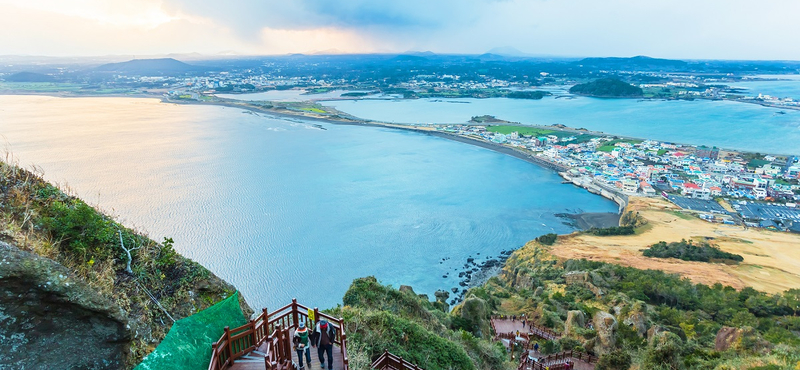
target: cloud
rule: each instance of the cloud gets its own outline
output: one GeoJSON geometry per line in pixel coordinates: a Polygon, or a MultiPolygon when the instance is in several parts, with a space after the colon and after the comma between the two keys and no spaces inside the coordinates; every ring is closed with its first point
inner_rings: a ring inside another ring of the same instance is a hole
{"type": "Polygon", "coordinates": [[[16,53],[57,54],[166,52],[210,52],[228,50],[254,54],[268,54],[333,49],[352,52],[426,50],[444,53],[481,53],[498,46],[512,46],[527,53],[579,56],[621,56],[642,54],[660,57],[689,58],[800,59],[800,49],[789,47],[795,44],[794,35],[800,34],[800,23],[794,19],[800,12],[800,1],[790,0],[571,0],[416,0],[390,1],[368,0],[114,0],[0,0],[0,54],[16,53]]]}

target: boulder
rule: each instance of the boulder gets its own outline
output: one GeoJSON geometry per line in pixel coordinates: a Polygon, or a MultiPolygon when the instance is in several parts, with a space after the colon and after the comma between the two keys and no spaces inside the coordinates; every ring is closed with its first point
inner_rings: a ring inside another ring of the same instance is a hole
{"type": "Polygon", "coordinates": [[[0,325],[0,368],[19,369],[31,368],[54,369],[114,369],[125,368],[130,351],[132,337],[127,320],[121,308],[72,275],[68,269],[56,262],[22,250],[0,241],[0,325]]]}
{"type": "Polygon", "coordinates": [[[762,353],[770,348],[770,343],[763,339],[759,333],[754,328],[747,326],[740,328],[736,328],[724,326],[718,332],[715,341],[715,349],[718,351],[724,351],[729,349],[733,349],[737,352],[747,352],[762,353]]]}
{"type": "Polygon", "coordinates": [[[464,300],[464,301],[461,305],[460,314],[462,318],[466,319],[475,324],[474,334],[479,337],[487,337],[491,336],[491,327],[488,319],[490,311],[488,304],[482,299],[474,296],[470,296],[464,300]]]}
{"type": "Polygon", "coordinates": [[[401,292],[405,292],[409,293],[413,295],[416,295],[416,293],[414,292],[412,287],[407,285],[402,285],[399,287],[399,291],[401,292]]]}
{"type": "Polygon", "coordinates": [[[534,297],[536,297],[540,296],[543,292],[543,288],[540,286],[536,288],[533,294],[534,297]]]}
{"type": "Polygon", "coordinates": [[[597,332],[596,342],[594,347],[595,353],[599,356],[610,352],[615,348],[616,342],[617,321],[610,313],[603,311],[598,311],[593,318],[594,327],[597,332]]]}
{"type": "Polygon", "coordinates": [[[568,336],[575,333],[575,328],[584,328],[585,324],[585,316],[583,312],[578,310],[573,310],[567,312],[567,318],[565,322],[565,326],[564,335],[568,336]]]}
{"type": "Polygon", "coordinates": [[[639,337],[644,337],[648,332],[646,316],[643,312],[632,312],[623,320],[623,324],[632,327],[636,332],[639,337]]]}

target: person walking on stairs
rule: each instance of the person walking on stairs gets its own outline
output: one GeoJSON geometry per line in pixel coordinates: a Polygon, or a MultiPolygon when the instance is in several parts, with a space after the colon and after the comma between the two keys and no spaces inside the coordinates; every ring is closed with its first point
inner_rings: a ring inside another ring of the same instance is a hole
{"type": "Polygon", "coordinates": [[[294,333],[293,341],[298,358],[299,364],[299,369],[304,369],[303,354],[305,354],[306,362],[310,367],[311,360],[310,351],[310,331],[306,328],[305,321],[300,321],[298,325],[298,329],[294,333]]]}
{"type": "Polygon", "coordinates": [[[321,368],[325,369],[325,358],[324,356],[327,352],[328,362],[328,369],[333,370],[333,363],[332,348],[336,338],[336,330],[333,326],[325,320],[321,320],[317,324],[312,335],[312,346],[317,347],[321,368]]]}

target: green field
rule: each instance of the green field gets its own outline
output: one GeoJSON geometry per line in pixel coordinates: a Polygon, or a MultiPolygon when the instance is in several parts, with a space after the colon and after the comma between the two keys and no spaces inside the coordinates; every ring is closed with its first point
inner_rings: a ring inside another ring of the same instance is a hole
{"type": "Polygon", "coordinates": [[[488,126],[487,131],[504,134],[510,134],[517,131],[519,135],[544,136],[545,135],[555,135],[560,137],[567,136],[572,136],[572,134],[551,130],[537,128],[531,127],[517,126],[505,125],[499,125],[495,126],[488,126]]]}
{"type": "Polygon", "coordinates": [[[637,144],[642,142],[643,141],[639,140],[619,139],[615,139],[604,143],[602,146],[597,148],[597,151],[610,152],[615,148],[617,143],[624,143],[637,144]]]}
{"type": "Polygon", "coordinates": [[[0,82],[0,90],[24,91],[27,92],[59,92],[63,91],[74,92],[82,89],[82,86],[78,84],[64,83],[38,82],[0,82]]]}
{"type": "Polygon", "coordinates": [[[308,107],[304,108],[300,108],[300,110],[310,112],[322,114],[326,113],[327,112],[323,110],[318,108],[311,107],[308,107]]]}

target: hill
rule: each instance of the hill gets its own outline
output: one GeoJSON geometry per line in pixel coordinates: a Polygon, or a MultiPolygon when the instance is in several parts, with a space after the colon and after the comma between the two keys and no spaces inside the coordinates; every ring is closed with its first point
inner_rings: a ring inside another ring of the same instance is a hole
{"type": "MultiPolygon", "coordinates": [[[[173,322],[202,310],[234,294],[235,288],[201,266],[174,251],[171,238],[156,242],[140,232],[127,228],[77,198],[68,195],[31,172],[0,161],[0,307],[0,343],[5,349],[0,352],[0,368],[80,368],[85,369],[114,368],[127,369],[136,364],[162,340],[173,322]],[[132,250],[129,259],[122,245],[132,250]]],[[[245,314],[252,312],[241,299],[245,314]]]]}
{"type": "Polygon", "coordinates": [[[56,79],[54,77],[46,74],[31,72],[23,71],[6,76],[2,79],[8,82],[52,82],[56,79]]]}
{"type": "Polygon", "coordinates": [[[93,69],[94,72],[108,72],[121,73],[129,75],[175,75],[191,73],[203,73],[214,69],[212,68],[192,65],[170,58],[161,58],[157,59],[136,59],[124,62],[104,64],[93,69]]]}
{"type": "Polygon", "coordinates": [[[633,57],[601,57],[585,58],[573,63],[587,67],[612,70],[674,70],[685,69],[690,64],[681,60],[663,59],[644,56],[637,56],[633,57]]]}
{"type": "Polygon", "coordinates": [[[643,96],[643,90],[638,87],[614,78],[605,78],[592,81],[587,83],[574,85],[570,88],[569,92],[575,94],[597,97],[607,97],[624,98],[639,97],[643,96]]]}
{"type": "Polygon", "coordinates": [[[512,254],[499,277],[492,278],[481,288],[490,301],[498,302],[498,315],[525,315],[535,324],[549,328],[561,336],[556,340],[538,340],[543,355],[570,350],[587,351],[601,357],[597,369],[794,369],[800,359],[800,289],[794,289],[778,294],[769,294],[746,288],[738,291],[729,286],[696,284],[677,275],[655,270],[644,270],[596,261],[558,258],[552,252],[565,247],[557,243],[552,246],[531,242],[512,254]]]}

